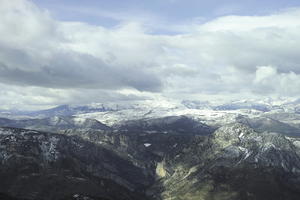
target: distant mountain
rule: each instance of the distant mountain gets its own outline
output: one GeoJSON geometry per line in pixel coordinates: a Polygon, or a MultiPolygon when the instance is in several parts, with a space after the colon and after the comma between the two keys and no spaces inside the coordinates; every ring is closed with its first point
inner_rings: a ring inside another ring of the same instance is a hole
{"type": "Polygon", "coordinates": [[[283,134],[288,136],[295,137],[300,137],[300,129],[274,119],[266,117],[259,117],[253,118],[241,117],[237,118],[237,122],[239,122],[249,126],[250,127],[259,132],[266,132],[264,131],[271,132],[275,132],[283,134]]]}
{"type": "Polygon", "coordinates": [[[160,109],[164,110],[169,109],[175,109],[180,107],[184,107],[182,104],[170,101],[164,100],[139,100],[137,101],[126,101],[114,102],[98,103],[94,103],[83,105],[60,105],[56,107],[50,109],[34,111],[10,110],[0,110],[0,117],[9,118],[5,116],[9,116],[11,118],[18,117],[18,118],[22,117],[39,118],[45,118],[57,116],[69,116],[90,113],[105,112],[127,110],[137,110],[135,111],[141,110],[145,111],[145,113],[151,110],[156,109],[160,110],[160,109]]]}
{"type": "Polygon", "coordinates": [[[273,108],[269,105],[260,103],[251,102],[247,101],[243,101],[239,102],[236,102],[228,103],[217,106],[214,107],[215,110],[232,110],[247,109],[251,109],[260,111],[265,112],[267,112],[271,110],[273,108]]]}
{"type": "Polygon", "coordinates": [[[57,116],[53,117],[40,119],[29,119],[17,120],[13,120],[2,118],[0,118],[0,127],[6,127],[23,128],[37,130],[56,132],[62,131],[68,129],[89,129],[106,130],[110,130],[111,128],[94,119],[84,119],[76,117],[70,116],[57,116]]]}
{"type": "Polygon", "coordinates": [[[197,110],[227,111],[234,111],[238,112],[244,110],[263,112],[299,112],[300,107],[299,100],[294,101],[287,99],[262,99],[264,100],[256,99],[251,99],[228,101],[221,101],[217,100],[213,101],[191,100],[186,99],[186,100],[179,101],[162,98],[158,99],[144,100],[110,102],[94,103],[83,105],[61,105],[50,109],[35,111],[9,110],[0,110],[0,117],[8,118],[19,117],[44,118],[56,116],[66,116],[86,114],[109,112],[116,112],[123,111],[128,113],[132,110],[146,116],[148,112],[150,116],[156,115],[156,117],[160,117],[159,114],[164,114],[164,116],[180,115],[178,113],[187,115],[188,110],[195,113],[197,110]]]}
{"type": "Polygon", "coordinates": [[[0,111],[0,117],[12,119],[45,118],[49,118],[57,116],[77,116],[81,118],[88,118],[98,120],[110,126],[123,121],[144,119],[147,118],[158,118],[170,116],[179,116],[183,115],[190,116],[203,122],[217,125],[223,125],[228,122],[233,122],[233,118],[238,115],[245,115],[251,118],[263,116],[267,114],[286,113],[290,113],[297,114],[300,107],[296,102],[292,102],[281,100],[276,101],[271,99],[259,100],[249,100],[229,101],[226,103],[189,100],[178,101],[163,99],[156,99],[151,100],[126,101],[103,103],[96,103],[84,105],[62,105],[51,109],[36,111],[0,111]]]}
{"type": "Polygon", "coordinates": [[[211,134],[214,130],[215,129],[205,124],[186,116],[170,116],[168,117],[143,119],[137,120],[133,120],[121,122],[121,123],[114,126],[114,128],[121,131],[134,132],[138,132],[159,133],[175,133],[201,135],[206,135],[211,134]]]}
{"type": "Polygon", "coordinates": [[[181,103],[185,106],[190,109],[211,109],[212,107],[208,101],[204,101],[188,100],[183,100],[181,103]]]}
{"type": "Polygon", "coordinates": [[[110,111],[114,109],[110,108],[107,108],[102,105],[98,105],[98,107],[86,106],[76,106],[63,105],[50,109],[38,111],[28,112],[22,113],[28,116],[35,117],[41,117],[46,118],[44,117],[63,116],[70,116],[72,115],[85,113],[98,112],[110,111]]]}

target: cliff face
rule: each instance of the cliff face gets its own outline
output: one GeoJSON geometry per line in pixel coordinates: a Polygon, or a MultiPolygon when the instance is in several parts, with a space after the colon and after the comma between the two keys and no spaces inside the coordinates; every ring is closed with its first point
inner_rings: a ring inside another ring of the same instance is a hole
{"type": "Polygon", "coordinates": [[[74,129],[66,130],[61,134],[57,134],[10,128],[0,128],[0,191],[15,198],[32,199],[82,199],[86,198],[95,199],[144,199],[165,200],[169,199],[188,200],[198,199],[209,200],[219,199],[230,200],[250,200],[298,199],[300,194],[300,143],[297,139],[288,137],[275,133],[259,133],[245,125],[238,123],[226,125],[220,128],[213,133],[202,133],[197,124],[197,134],[184,134],[184,130],[177,131],[176,127],[170,130],[169,125],[165,125],[160,129],[156,122],[155,131],[150,131],[148,124],[146,129],[139,131],[135,131],[116,129],[115,131],[79,130],[74,129]]]}

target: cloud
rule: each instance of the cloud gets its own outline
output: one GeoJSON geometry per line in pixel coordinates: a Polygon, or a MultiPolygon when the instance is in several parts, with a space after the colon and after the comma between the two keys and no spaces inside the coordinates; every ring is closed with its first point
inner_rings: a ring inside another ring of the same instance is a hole
{"type": "Polygon", "coordinates": [[[277,69],[271,66],[259,66],[261,67],[257,67],[255,81],[254,79],[254,83],[260,84],[260,83],[264,84],[269,79],[275,78],[273,77],[277,76],[277,69]]]}
{"type": "Polygon", "coordinates": [[[189,79],[181,78],[181,82],[177,79],[172,83],[172,87],[176,88],[176,86],[191,93],[218,93],[222,95],[229,92],[230,94],[239,93],[241,97],[245,93],[252,93],[253,96],[258,95],[272,95],[276,96],[281,95],[287,96],[299,94],[300,89],[291,87],[285,87],[282,82],[281,89],[277,90],[257,84],[253,84],[253,80],[257,78],[256,75],[258,66],[272,66],[276,68],[279,74],[285,77],[294,75],[297,76],[300,72],[299,56],[297,55],[300,49],[300,40],[298,36],[300,32],[300,23],[297,19],[300,14],[300,9],[291,9],[268,16],[227,16],[216,19],[201,25],[194,24],[191,28],[191,33],[183,35],[178,35],[169,39],[171,46],[176,48],[177,61],[184,61],[185,64],[193,68],[198,69],[198,73],[194,73],[195,77],[189,79]],[[260,90],[256,87],[262,87],[260,90]]]}
{"type": "MultiPolygon", "coordinates": [[[[225,16],[207,22],[203,24],[192,20],[183,27],[174,23],[164,29],[177,30],[178,34],[157,34],[141,21],[130,18],[111,28],[107,28],[77,21],[71,22],[55,20],[47,10],[42,10],[29,1],[22,0],[0,1],[0,88],[4,96],[0,100],[7,105],[11,104],[15,105],[36,104],[51,105],[65,103],[84,103],[95,100],[100,101],[109,99],[144,98],[146,93],[147,98],[158,95],[176,98],[210,96],[254,96],[258,95],[279,96],[295,96],[299,94],[300,89],[298,81],[300,72],[300,40],[299,36],[300,32],[300,8],[290,9],[264,16],[225,16]],[[135,91],[136,95],[126,96],[119,91],[135,91]]],[[[157,27],[162,27],[165,23],[157,20],[157,27]]]]}
{"type": "Polygon", "coordinates": [[[120,90],[116,91],[107,90],[103,89],[67,89],[45,88],[34,86],[26,86],[28,87],[13,85],[9,85],[0,83],[0,99],[1,105],[0,110],[13,109],[28,110],[32,110],[50,108],[56,105],[68,104],[75,105],[81,104],[100,103],[106,103],[114,101],[133,101],[140,100],[151,99],[159,94],[154,95],[149,92],[141,92],[137,90],[127,89],[120,90]]]}
{"type": "Polygon", "coordinates": [[[122,25],[113,30],[108,30],[101,27],[97,27],[82,23],[67,23],[55,21],[51,19],[48,13],[40,10],[28,1],[13,0],[12,2],[1,2],[2,6],[3,18],[0,19],[1,23],[0,28],[1,35],[0,44],[0,74],[1,82],[19,85],[39,86],[51,88],[86,88],[119,89],[129,87],[144,91],[159,91],[161,87],[161,82],[153,70],[151,70],[152,64],[150,58],[146,61],[145,56],[151,56],[151,46],[147,44],[148,40],[148,36],[143,34],[137,25],[133,24],[128,24],[122,25]]]}
{"type": "Polygon", "coordinates": [[[293,72],[292,71],[287,73],[279,73],[277,69],[275,67],[269,66],[259,66],[256,71],[256,75],[254,81],[255,88],[256,92],[263,93],[273,93],[278,94],[284,96],[298,95],[299,93],[300,81],[300,75],[293,72]]]}

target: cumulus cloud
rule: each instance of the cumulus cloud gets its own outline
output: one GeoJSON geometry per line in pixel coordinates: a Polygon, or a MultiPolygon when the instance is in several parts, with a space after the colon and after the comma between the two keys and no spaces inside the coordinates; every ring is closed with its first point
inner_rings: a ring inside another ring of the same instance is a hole
{"type": "MultiPolygon", "coordinates": [[[[0,1],[0,88],[2,92],[1,103],[16,105],[34,104],[51,105],[65,103],[87,103],[87,101],[101,101],[105,99],[128,98],[120,91],[134,91],[137,95],[131,95],[130,98],[149,97],[155,93],[160,95],[175,98],[216,95],[236,96],[236,94],[269,95],[297,96],[300,91],[299,75],[300,71],[300,37],[300,8],[291,9],[265,16],[227,16],[218,18],[200,25],[196,22],[184,26],[183,33],[174,35],[156,34],[146,26],[136,21],[124,21],[116,27],[108,28],[93,25],[81,22],[67,22],[55,20],[48,11],[37,7],[32,2],[25,0],[12,0],[10,1],[0,1]]],[[[181,27],[176,25],[170,25],[170,30],[181,27]]],[[[156,26],[162,26],[158,20],[156,26]]]]}
{"type": "Polygon", "coordinates": [[[2,82],[19,85],[41,86],[51,88],[89,88],[116,89],[130,87],[143,91],[159,91],[162,83],[155,73],[151,68],[153,64],[145,59],[140,58],[146,56],[151,56],[151,51],[144,47],[142,43],[147,43],[147,36],[142,33],[137,27],[131,24],[127,24],[119,27],[114,30],[106,30],[100,27],[95,27],[81,23],[65,23],[52,20],[47,12],[41,11],[31,3],[27,1],[12,0],[14,1],[1,1],[1,9],[2,13],[0,31],[2,36],[0,40],[0,77],[2,82]]]}
{"type": "Polygon", "coordinates": [[[278,71],[278,73],[299,75],[300,67],[298,54],[300,46],[300,40],[298,36],[300,32],[300,23],[298,20],[300,13],[300,9],[291,9],[268,16],[227,16],[216,19],[201,25],[192,25],[190,34],[178,35],[170,39],[172,46],[179,49],[178,60],[184,60],[191,67],[198,69],[197,77],[190,79],[189,83],[184,83],[187,89],[199,93],[203,92],[220,93],[251,93],[254,95],[262,95],[264,90],[266,95],[295,95],[299,89],[285,86],[283,81],[280,91],[257,84],[253,84],[253,80],[257,78],[256,74],[258,66],[274,66],[278,71]],[[283,90],[284,88],[285,92],[277,93],[283,90]],[[260,89],[257,87],[264,87],[260,89]]]}
{"type": "Polygon", "coordinates": [[[280,73],[275,67],[269,66],[259,66],[261,67],[257,67],[256,74],[254,81],[255,86],[256,86],[254,90],[257,92],[262,93],[275,93],[284,96],[297,95],[299,94],[300,80],[300,75],[295,73],[291,71],[287,73],[280,73]]]}

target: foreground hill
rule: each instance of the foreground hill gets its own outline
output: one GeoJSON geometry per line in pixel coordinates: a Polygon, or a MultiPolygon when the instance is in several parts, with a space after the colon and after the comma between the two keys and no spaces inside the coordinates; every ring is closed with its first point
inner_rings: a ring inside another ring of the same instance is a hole
{"type": "MultiPolygon", "coordinates": [[[[289,138],[281,134],[265,132],[260,133],[241,123],[228,124],[211,133],[204,132],[207,129],[199,129],[199,124],[193,128],[197,131],[186,134],[181,130],[177,132],[176,125],[171,131],[168,126],[181,118],[171,118],[166,120],[162,127],[168,127],[168,131],[164,129],[157,129],[157,125],[164,121],[148,123],[152,126],[144,126],[148,132],[126,131],[117,130],[111,131],[72,129],[65,130],[62,134],[48,133],[15,128],[0,128],[0,135],[0,192],[8,198],[52,200],[53,199],[102,199],[113,200],[142,199],[165,200],[169,199],[188,200],[198,199],[211,200],[219,199],[230,200],[287,200],[298,200],[300,193],[300,141],[295,138],[289,138]]],[[[140,127],[139,120],[136,125],[140,127]]]]}
{"type": "Polygon", "coordinates": [[[1,163],[0,168],[0,192],[22,199],[60,199],[77,194],[85,194],[91,196],[108,199],[122,199],[126,200],[139,199],[147,199],[143,193],[145,189],[153,180],[150,170],[148,175],[143,169],[135,166],[127,160],[122,158],[111,151],[87,141],[85,141],[77,137],[71,137],[60,134],[53,134],[29,130],[8,128],[0,128],[0,159],[1,163]]]}

